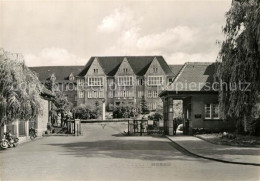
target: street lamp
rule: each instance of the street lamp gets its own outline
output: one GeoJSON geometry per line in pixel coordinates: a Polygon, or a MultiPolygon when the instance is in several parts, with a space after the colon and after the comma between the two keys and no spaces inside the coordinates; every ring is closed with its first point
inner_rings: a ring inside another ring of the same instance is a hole
{"type": "Polygon", "coordinates": [[[103,97],[102,102],[102,120],[105,120],[105,99],[103,97]]]}

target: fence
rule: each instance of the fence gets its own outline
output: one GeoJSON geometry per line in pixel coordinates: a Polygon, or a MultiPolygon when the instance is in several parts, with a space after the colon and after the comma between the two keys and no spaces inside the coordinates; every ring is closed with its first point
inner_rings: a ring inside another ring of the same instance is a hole
{"type": "Polygon", "coordinates": [[[80,119],[76,119],[74,120],[69,120],[67,124],[68,126],[68,133],[73,134],[76,136],[82,135],[81,134],[81,123],[80,119]]]}
{"type": "Polygon", "coordinates": [[[164,134],[162,120],[156,122],[152,120],[129,120],[128,123],[128,134],[135,134],[137,133],[141,135],[144,134],[151,134],[155,133],[164,134]]]}
{"type": "Polygon", "coordinates": [[[24,121],[19,121],[19,128],[18,126],[19,132],[19,137],[22,136],[26,136],[26,122],[24,121]]]}
{"type": "Polygon", "coordinates": [[[10,131],[12,135],[16,135],[17,133],[16,129],[17,131],[16,126],[17,125],[10,123],[6,125],[6,131],[10,131]]]}
{"type": "Polygon", "coordinates": [[[38,129],[37,128],[37,122],[33,121],[29,121],[27,127],[27,122],[25,121],[18,121],[18,124],[16,121],[11,123],[6,124],[6,132],[10,132],[13,135],[17,135],[15,136],[22,137],[27,136],[27,131],[29,134],[29,129],[32,128],[38,129]]]}

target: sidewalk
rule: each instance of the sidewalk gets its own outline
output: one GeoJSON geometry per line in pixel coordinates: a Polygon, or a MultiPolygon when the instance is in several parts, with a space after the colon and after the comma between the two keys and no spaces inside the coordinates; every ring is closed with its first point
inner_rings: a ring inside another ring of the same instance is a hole
{"type": "Polygon", "coordinates": [[[168,140],[169,139],[189,152],[194,155],[208,159],[225,162],[241,164],[253,165],[260,166],[260,148],[238,147],[219,145],[213,144],[192,136],[167,136],[168,140]]]}

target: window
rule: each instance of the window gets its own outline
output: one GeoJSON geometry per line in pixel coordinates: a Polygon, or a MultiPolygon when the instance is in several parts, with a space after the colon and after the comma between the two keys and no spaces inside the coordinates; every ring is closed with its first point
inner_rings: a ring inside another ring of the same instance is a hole
{"type": "Polygon", "coordinates": [[[79,86],[83,86],[84,84],[84,79],[78,79],[78,84],[79,86]]]}
{"type": "Polygon", "coordinates": [[[109,98],[113,98],[113,91],[109,91],[109,95],[108,96],[109,98]]]}
{"type": "Polygon", "coordinates": [[[147,97],[148,96],[150,99],[152,96],[152,91],[150,90],[149,89],[147,97]]]}
{"type": "Polygon", "coordinates": [[[73,74],[70,74],[69,79],[71,81],[75,80],[74,79],[74,78],[73,74]]]}
{"type": "Polygon", "coordinates": [[[91,86],[103,86],[103,78],[101,77],[89,77],[88,80],[88,85],[91,86]]]}
{"type": "Polygon", "coordinates": [[[209,104],[205,104],[205,119],[210,119],[211,117],[211,105],[209,104]]]}
{"type": "Polygon", "coordinates": [[[218,117],[219,119],[219,105],[217,104],[212,104],[212,114],[213,118],[217,119],[218,117]]]}
{"type": "Polygon", "coordinates": [[[88,98],[103,98],[104,96],[104,92],[102,91],[89,91],[88,94],[88,98]]]}
{"type": "Polygon", "coordinates": [[[128,69],[127,68],[123,68],[123,72],[126,73],[128,72],[128,69]]]}
{"type": "Polygon", "coordinates": [[[132,97],[132,92],[128,91],[118,91],[117,95],[118,93],[118,97],[132,97]]]}
{"type": "Polygon", "coordinates": [[[56,79],[56,77],[53,73],[50,78],[52,80],[50,81],[55,81],[56,79]]]}
{"type": "Polygon", "coordinates": [[[155,85],[162,85],[162,76],[149,76],[148,79],[148,85],[152,86],[155,85]]]}
{"type": "Polygon", "coordinates": [[[143,79],[138,79],[138,85],[143,85],[143,79]]]}
{"type": "Polygon", "coordinates": [[[205,104],[205,119],[218,119],[219,117],[219,105],[217,104],[205,104]]]}
{"type": "Polygon", "coordinates": [[[133,84],[133,77],[131,76],[119,76],[118,79],[118,85],[121,86],[132,86],[133,84]]]}
{"type": "Polygon", "coordinates": [[[149,110],[156,110],[157,108],[157,103],[149,103],[148,106],[149,110]]]}
{"type": "Polygon", "coordinates": [[[78,97],[80,98],[84,98],[84,91],[79,91],[79,93],[78,97]]]}
{"type": "Polygon", "coordinates": [[[109,86],[113,86],[114,82],[114,80],[112,79],[108,79],[108,84],[109,86]]]}
{"type": "Polygon", "coordinates": [[[142,91],[138,91],[138,97],[141,98],[144,96],[144,92],[142,91]]]}
{"type": "Polygon", "coordinates": [[[158,92],[157,91],[153,91],[152,95],[154,98],[158,97],[158,92]]]}
{"type": "Polygon", "coordinates": [[[98,73],[98,69],[94,69],[94,73],[98,73]]]}
{"type": "Polygon", "coordinates": [[[128,91],[123,91],[123,97],[128,97],[128,91]]]}
{"type": "Polygon", "coordinates": [[[104,96],[104,95],[103,91],[99,91],[99,98],[103,98],[104,96]]]}
{"type": "Polygon", "coordinates": [[[75,90],[74,84],[70,82],[71,83],[66,84],[65,89],[65,91],[71,91],[75,90]]]}
{"type": "Polygon", "coordinates": [[[69,91],[70,87],[69,89],[69,84],[66,84],[65,87],[65,91],[69,91]]]}
{"type": "Polygon", "coordinates": [[[158,71],[157,67],[154,67],[153,69],[154,73],[157,73],[157,69],[158,71]]]}
{"type": "Polygon", "coordinates": [[[154,98],[158,97],[158,93],[159,92],[155,91],[148,90],[148,97],[150,98],[154,98]]]}

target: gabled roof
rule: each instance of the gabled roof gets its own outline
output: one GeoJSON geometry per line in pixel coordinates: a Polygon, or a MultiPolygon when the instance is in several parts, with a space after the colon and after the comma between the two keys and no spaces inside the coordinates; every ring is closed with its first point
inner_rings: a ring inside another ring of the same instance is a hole
{"type": "Polygon", "coordinates": [[[166,62],[162,56],[107,56],[109,57],[91,57],[88,62],[84,68],[78,75],[81,76],[85,76],[85,75],[93,62],[95,58],[98,60],[106,75],[110,76],[114,76],[125,57],[126,58],[133,70],[135,74],[140,76],[144,75],[155,57],[158,61],[162,68],[166,74],[167,75],[173,75],[172,71],[171,70],[166,62]]]}
{"type": "Polygon", "coordinates": [[[85,67],[83,66],[46,66],[42,67],[29,67],[32,71],[36,72],[37,75],[40,81],[43,82],[50,79],[51,75],[54,74],[56,78],[56,82],[67,82],[65,81],[69,80],[69,76],[71,73],[75,76],[85,67]]]}
{"type": "Polygon", "coordinates": [[[169,65],[170,68],[173,73],[174,76],[177,76],[184,65],[182,64],[183,65],[177,64],[175,65],[169,65]]]}
{"type": "Polygon", "coordinates": [[[212,62],[186,62],[175,79],[172,86],[173,90],[180,91],[207,91],[212,90],[212,85],[214,82],[214,76],[216,72],[217,68],[217,64],[212,62]]]}

